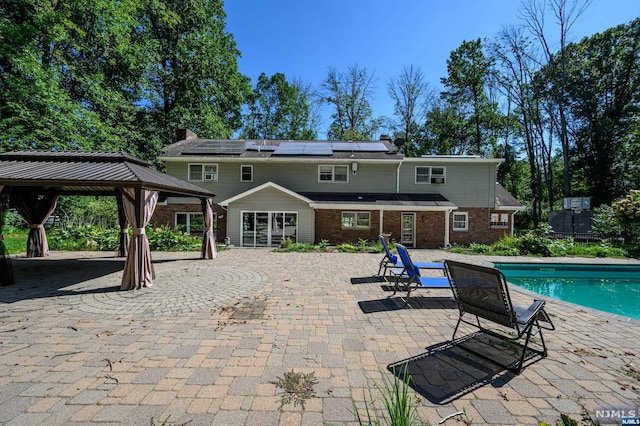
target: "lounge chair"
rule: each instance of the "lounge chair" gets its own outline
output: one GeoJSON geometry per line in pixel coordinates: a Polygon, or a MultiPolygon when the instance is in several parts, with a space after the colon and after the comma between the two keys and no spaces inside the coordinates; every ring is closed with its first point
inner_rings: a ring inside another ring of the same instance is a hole
{"type": "Polygon", "coordinates": [[[456,303],[459,309],[459,318],[453,333],[452,340],[454,340],[460,324],[465,323],[478,328],[482,332],[509,341],[516,341],[524,337],[524,342],[522,346],[522,353],[517,363],[503,366],[517,373],[521,371],[526,356],[530,339],[534,328],[539,336],[541,349],[529,349],[533,353],[544,357],[548,354],[541,329],[554,330],[554,326],[544,308],[545,302],[541,300],[534,300],[530,306],[525,308],[512,304],[506,279],[503,273],[497,269],[447,260],[445,264],[445,270],[450,281],[456,303]],[[466,314],[475,317],[475,321],[465,319],[466,314]],[[490,329],[480,322],[493,324],[490,329]],[[540,321],[549,325],[541,326],[540,321]]]}
{"type": "MultiPolygon", "coordinates": [[[[386,276],[390,268],[404,268],[402,261],[394,254],[390,250],[384,236],[380,235],[379,239],[385,251],[385,255],[380,262],[378,271],[377,276],[379,276],[384,267],[384,272],[383,276],[386,276]]],[[[444,270],[444,264],[440,262],[415,262],[414,264],[417,268],[422,269],[433,269],[444,270]]]]}
{"type": "Polygon", "coordinates": [[[412,289],[425,288],[450,288],[449,280],[446,276],[440,277],[422,277],[417,263],[412,262],[406,247],[400,244],[395,245],[400,257],[403,267],[390,269],[390,271],[395,277],[394,296],[399,289],[399,282],[405,282],[407,293],[405,302],[408,302],[412,289]]]}

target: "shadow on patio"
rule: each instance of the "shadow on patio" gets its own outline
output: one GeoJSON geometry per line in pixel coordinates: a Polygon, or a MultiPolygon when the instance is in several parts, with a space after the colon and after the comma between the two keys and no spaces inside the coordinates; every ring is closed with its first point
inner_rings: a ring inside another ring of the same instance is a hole
{"type": "MultiPolygon", "coordinates": [[[[490,384],[496,387],[501,387],[512,379],[516,375],[504,367],[497,364],[492,359],[504,365],[517,364],[518,358],[513,346],[519,346],[511,342],[507,345],[502,341],[482,333],[477,332],[450,342],[445,342],[427,347],[427,352],[389,365],[387,369],[402,381],[404,377],[410,377],[410,386],[419,394],[434,404],[446,404],[485,385],[490,384]]],[[[526,358],[529,365],[540,357],[528,350],[526,358]]]]}

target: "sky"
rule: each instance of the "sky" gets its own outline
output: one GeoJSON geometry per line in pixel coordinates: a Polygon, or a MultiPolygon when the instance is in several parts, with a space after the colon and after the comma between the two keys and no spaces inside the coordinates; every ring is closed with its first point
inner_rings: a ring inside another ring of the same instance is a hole
{"type": "MultiPolygon", "coordinates": [[[[341,74],[354,64],[374,74],[375,89],[372,107],[374,116],[393,117],[393,105],[387,91],[387,81],[399,75],[403,67],[412,65],[421,69],[427,82],[438,92],[443,88],[439,80],[447,75],[446,63],[452,51],[458,48],[462,42],[484,38],[491,40],[506,26],[520,24],[521,0],[355,0],[225,0],[227,31],[233,35],[242,56],[239,60],[239,69],[254,85],[262,71],[269,76],[279,72],[284,74],[289,81],[295,78],[318,89],[331,67],[341,74]]],[[[569,35],[569,41],[576,41],[620,24],[625,24],[640,16],[640,0],[594,0],[574,25],[569,35]]],[[[544,22],[549,40],[556,40],[559,29],[549,12],[544,22]]],[[[323,108],[323,121],[320,126],[320,137],[325,137],[330,123],[330,107],[323,108]]]]}

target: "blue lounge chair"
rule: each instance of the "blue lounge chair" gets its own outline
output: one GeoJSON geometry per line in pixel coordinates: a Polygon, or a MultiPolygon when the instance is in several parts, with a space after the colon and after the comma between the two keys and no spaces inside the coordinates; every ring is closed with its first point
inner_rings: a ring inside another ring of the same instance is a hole
{"type": "MultiPolygon", "coordinates": [[[[384,236],[380,235],[379,239],[385,250],[385,255],[380,262],[378,272],[377,274],[379,277],[384,267],[384,272],[383,276],[386,276],[389,268],[404,268],[402,261],[394,254],[390,250],[384,236]]],[[[444,264],[440,262],[415,262],[414,265],[419,269],[435,269],[442,270],[444,276],[444,264]]]]}
{"type": "MultiPolygon", "coordinates": [[[[447,273],[459,311],[459,318],[453,333],[452,342],[455,338],[461,322],[477,328],[481,332],[508,341],[517,341],[524,337],[524,342],[521,347],[522,351],[518,360],[513,364],[503,366],[517,373],[521,372],[526,356],[533,354],[537,354],[544,358],[547,354],[547,350],[542,333],[542,329],[551,330],[555,329],[549,316],[544,309],[545,302],[541,300],[535,300],[527,307],[512,304],[506,279],[503,273],[497,269],[447,260],[445,264],[447,273]],[[539,334],[538,349],[529,348],[530,339],[533,332],[539,334]],[[470,319],[466,319],[465,314],[469,314],[470,319]]],[[[520,345],[507,345],[514,348],[520,345]]],[[[497,364],[498,360],[492,359],[497,364]]]]}
{"type": "Polygon", "coordinates": [[[425,277],[421,276],[420,269],[416,263],[412,262],[407,249],[402,244],[396,244],[395,246],[400,257],[403,267],[391,269],[391,273],[395,276],[395,280],[394,295],[399,289],[399,282],[405,282],[407,291],[406,301],[408,302],[412,289],[425,288],[440,289],[450,289],[449,279],[445,276],[441,277],[425,277]]]}

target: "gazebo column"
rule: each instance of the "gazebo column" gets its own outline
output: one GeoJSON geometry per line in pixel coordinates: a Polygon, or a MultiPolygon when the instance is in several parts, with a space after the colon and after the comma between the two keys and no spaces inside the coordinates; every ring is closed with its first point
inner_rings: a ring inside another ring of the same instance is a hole
{"type": "Polygon", "coordinates": [[[8,255],[3,239],[3,230],[6,213],[8,209],[8,192],[3,193],[4,186],[0,184],[0,287],[7,286],[15,283],[11,261],[11,259],[8,255]]]}
{"type": "Polygon", "coordinates": [[[213,217],[212,198],[201,198],[201,203],[204,220],[204,225],[202,246],[201,259],[213,259],[217,257],[217,251],[215,238],[215,234],[213,230],[213,217]]]}

